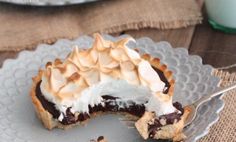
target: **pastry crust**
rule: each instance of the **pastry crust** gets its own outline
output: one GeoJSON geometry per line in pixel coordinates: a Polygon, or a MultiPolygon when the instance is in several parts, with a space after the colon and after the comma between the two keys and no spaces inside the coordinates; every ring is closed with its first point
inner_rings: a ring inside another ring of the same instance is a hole
{"type": "Polygon", "coordinates": [[[144,54],[140,57],[146,60],[154,67],[158,69],[164,73],[164,75],[168,81],[170,85],[170,87],[168,93],[169,96],[173,96],[174,92],[174,90],[175,80],[174,80],[172,71],[168,70],[167,66],[165,64],[161,64],[160,59],[158,58],[154,58],[152,57],[148,54],[144,54]]]}
{"type": "Polygon", "coordinates": [[[37,97],[36,94],[36,88],[37,84],[41,81],[42,73],[42,71],[40,70],[37,76],[33,78],[33,83],[30,93],[31,98],[38,117],[42,121],[44,126],[48,129],[51,129],[59,125],[59,122],[55,120],[52,116],[53,115],[48,112],[48,111],[44,109],[41,103],[37,97]]]}
{"type": "MultiPolygon", "coordinates": [[[[152,136],[154,140],[155,139],[173,139],[173,141],[180,141],[186,138],[182,131],[184,127],[184,123],[188,116],[190,112],[190,108],[186,107],[184,109],[184,113],[181,117],[181,119],[177,122],[173,124],[167,125],[160,127],[161,129],[156,131],[154,136],[152,136]]],[[[139,132],[144,139],[148,139],[149,137],[148,126],[149,122],[155,119],[155,114],[151,112],[145,112],[145,113],[135,124],[136,127],[139,132]]]]}

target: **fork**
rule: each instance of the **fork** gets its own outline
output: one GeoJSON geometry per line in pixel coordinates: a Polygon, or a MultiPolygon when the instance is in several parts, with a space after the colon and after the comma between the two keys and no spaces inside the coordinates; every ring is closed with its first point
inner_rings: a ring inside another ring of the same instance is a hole
{"type": "Polygon", "coordinates": [[[224,87],[218,89],[212,93],[205,96],[204,96],[192,104],[188,105],[187,108],[188,106],[191,110],[191,111],[185,122],[184,128],[185,127],[186,127],[192,123],[196,117],[197,116],[197,112],[200,106],[204,103],[211,100],[213,98],[223,94],[224,93],[231,90],[236,88],[236,84],[232,84],[232,85],[224,87]]]}

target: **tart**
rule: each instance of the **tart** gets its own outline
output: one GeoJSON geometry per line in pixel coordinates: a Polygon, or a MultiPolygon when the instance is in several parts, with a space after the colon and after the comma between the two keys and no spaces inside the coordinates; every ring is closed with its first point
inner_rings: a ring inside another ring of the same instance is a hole
{"type": "Polygon", "coordinates": [[[186,138],[182,132],[185,121],[190,111],[188,108],[183,108],[179,102],[172,103],[172,98],[174,90],[174,86],[175,82],[171,71],[169,71],[166,65],[161,64],[160,60],[147,54],[141,56],[137,51],[126,46],[128,42],[135,39],[129,38],[125,38],[115,42],[104,40],[99,34],[95,34],[95,40],[93,46],[87,50],[83,50],[76,47],[73,50],[64,61],[57,59],[53,62],[48,62],[44,70],[40,70],[37,76],[33,78],[33,83],[30,95],[39,119],[41,120],[47,129],[60,128],[64,129],[73,127],[76,125],[85,124],[91,118],[108,113],[120,113],[128,116],[137,122],[135,124],[137,130],[144,139],[152,138],[155,139],[171,139],[176,142],[186,138]]]}

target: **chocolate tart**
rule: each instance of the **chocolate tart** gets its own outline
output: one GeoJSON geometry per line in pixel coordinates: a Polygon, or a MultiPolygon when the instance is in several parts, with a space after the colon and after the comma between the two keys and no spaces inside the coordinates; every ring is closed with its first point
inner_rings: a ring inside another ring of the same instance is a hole
{"type": "MultiPolygon", "coordinates": [[[[177,102],[173,104],[177,111],[170,114],[163,115],[157,117],[155,113],[153,112],[146,111],[145,104],[137,104],[134,102],[128,107],[123,108],[119,108],[116,101],[118,98],[108,95],[103,95],[104,104],[100,104],[93,106],[89,106],[89,113],[72,113],[71,108],[67,108],[63,118],[60,122],[58,119],[60,116],[60,111],[56,108],[54,103],[47,100],[42,93],[40,89],[40,85],[42,81],[43,70],[40,70],[37,76],[33,78],[33,84],[30,93],[38,118],[42,121],[44,126],[49,130],[55,128],[55,127],[65,129],[73,127],[76,125],[85,124],[90,119],[97,116],[102,115],[109,113],[118,113],[129,117],[136,121],[135,125],[137,130],[144,139],[152,138],[155,139],[171,139],[174,141],[179,141],[184,139],[185,137],[182,131],[184,126],[184,122],[186,119],[190,111],[188,108],[182,108],[181,104],[177,102]]],[[[174,90],[174,86],[175,82],[171,71],[169,71],[166,65],[160,63],[160,59],[154,58],[147,54],[140,57],[149,62],[152,67],[157,73],[162,81],[165,82],[165,89],[162,93],[171,97],[173,96],[174,90]]],[[[61,62],[58,59],[54,62],[61,62]]]]}

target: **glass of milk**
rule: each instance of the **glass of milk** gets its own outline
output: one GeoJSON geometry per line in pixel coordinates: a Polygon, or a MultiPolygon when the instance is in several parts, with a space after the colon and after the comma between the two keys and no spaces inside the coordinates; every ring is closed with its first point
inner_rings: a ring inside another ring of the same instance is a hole
{"type": "Polygon", "coordinates": [[[212,26],[213,28],[229,33],[236,33],[236,0],[205,0],[205,3],[208,15],[209,22],[212,26]]]}

